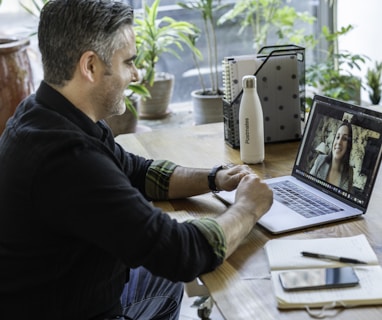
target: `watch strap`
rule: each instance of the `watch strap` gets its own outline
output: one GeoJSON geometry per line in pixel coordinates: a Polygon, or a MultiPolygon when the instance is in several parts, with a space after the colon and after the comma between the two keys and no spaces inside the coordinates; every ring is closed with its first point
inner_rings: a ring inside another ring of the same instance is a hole
{"type": "Polygon", "coordinates": [[[224,166],[222,165],[218,165],[213,167],[208,175],[208,183],[209,189],[213,192],[219,192],[219,190],[217,188],[215,181],[217,172],[220,170],[224,169],[224,166]]]}

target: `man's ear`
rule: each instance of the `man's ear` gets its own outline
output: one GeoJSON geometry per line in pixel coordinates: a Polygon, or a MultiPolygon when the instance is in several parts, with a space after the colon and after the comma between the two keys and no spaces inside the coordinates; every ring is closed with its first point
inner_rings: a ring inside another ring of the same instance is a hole
{"type": "Polygon", "coordinates": [[[82,54],[82,55],[79,62],[79,68],[81,75],[91,82],[95,82],[99,77],[99,73],[102,72],[102,61],[101,61],[96,53],[92,51],[87,51],[82,54]]]}

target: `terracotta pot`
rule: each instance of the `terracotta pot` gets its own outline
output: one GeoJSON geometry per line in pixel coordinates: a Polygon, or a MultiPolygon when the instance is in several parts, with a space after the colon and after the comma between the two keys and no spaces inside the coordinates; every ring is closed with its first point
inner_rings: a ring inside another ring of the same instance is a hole
{"type": "Polygon", "coordinates": [[[197,125],[210,123],[221,122],[223,121],[223,95],[204,95],[200,94],[200,90],[196,90],[191,93],[193,105],[194,123],[197,125]]]}
{"type": "Polygon", "coordinates": [[[29,39],[4,38],[0,38],[0,134],[3,132],[7,119],[13,115],[18,104],[34,90],[33,85],[33,80],[31,66],[27,50],[30,42],[29,39]]]}
{"type": "Polygon", "coordinates": [[[149,90],[151,97],[141,101],[140,110],[140,118],[145,119],[160,119],[166,117],[170,112],[168,109],[172,96],[174,79],[174,75],[166,73],[162,73],[157,76],[152,87],[148,86],[147,89],[149,90]]]}

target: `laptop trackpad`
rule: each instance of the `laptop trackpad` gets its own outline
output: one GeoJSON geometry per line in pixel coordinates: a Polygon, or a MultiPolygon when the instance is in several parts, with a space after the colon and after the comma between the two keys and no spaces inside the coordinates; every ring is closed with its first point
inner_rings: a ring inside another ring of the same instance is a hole
{"type": "Polygon", "coordinates": [[[258,220],[258,224],[259,224],[275,234],[283,230],[295,229],[296,227],[306,223],[306,218],[300,215],[287,207],[283,204],[277,201],[274,201],[269,211],[265,214],[258,220]]]}

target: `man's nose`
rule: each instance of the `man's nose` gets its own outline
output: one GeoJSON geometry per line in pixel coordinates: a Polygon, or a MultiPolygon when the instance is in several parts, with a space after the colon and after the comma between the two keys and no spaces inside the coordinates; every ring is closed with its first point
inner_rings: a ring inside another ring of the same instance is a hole
{"type": "Polygon", "coordinates": [[[134,64],[133,69],[132,78],[132,82],[137,82],[141,79],[140,78],[138,70],[134,64]]]}

